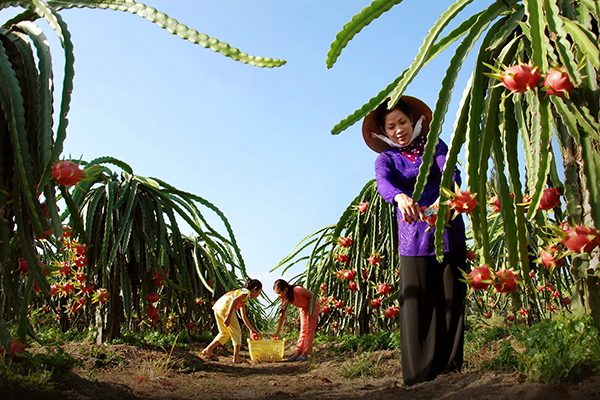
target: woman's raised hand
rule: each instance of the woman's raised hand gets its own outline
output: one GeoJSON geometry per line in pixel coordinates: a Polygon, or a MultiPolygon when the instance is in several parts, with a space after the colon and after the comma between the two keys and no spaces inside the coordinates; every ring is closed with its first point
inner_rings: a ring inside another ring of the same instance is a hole
{"type": "Polygon", "coordinates": [[[403,217],[403,221],[410,224],[417,221],[425,219],[425,216],[417,202],[413,201],[413,199],[405,194],[399,193],[394,197],[394,201],[398,204],[398,207],[403,217]]]}

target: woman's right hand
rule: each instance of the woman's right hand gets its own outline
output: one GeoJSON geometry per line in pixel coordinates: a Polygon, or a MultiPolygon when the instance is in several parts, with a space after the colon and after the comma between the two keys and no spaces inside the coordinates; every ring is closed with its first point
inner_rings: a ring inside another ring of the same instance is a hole
{"type": "Polygon", "coordinates": [[[398,193],[394,198],[403,217],[403,221],[410,224],[421,220],[426,218],[420,207],[418,203],[416,202],[410,197],[403,193],[398,193]]]}

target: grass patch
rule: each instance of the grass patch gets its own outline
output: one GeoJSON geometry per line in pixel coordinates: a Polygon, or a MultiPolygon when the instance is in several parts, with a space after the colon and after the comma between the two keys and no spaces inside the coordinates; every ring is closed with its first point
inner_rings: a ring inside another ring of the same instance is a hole
{"type": "Polygon", "coordinates": [[[330,347],[335,351],[340,352],[358,352],[362,351],[371,352],[379,350],[400,350],[400,331],[396,332],[381,332],[362,335],[348,335],[348,334],[340,336],[320,336],[316,339],[315,343],[330,343],[334,345],[330,347]]]}
{"type": "Polygon", "coordinates": [[[343,363],[340,368],[340,375],[347,379],[372,378],[379,378],[385,376],[387,371],[384,365],[384,356],[380,353],[362,353],[343,363]]]}
{"type": "Polygon", "coordinates": [[[538,381],[551,384],[561,382],[573,382],[600,373],[600,340],[598,331],[594,326],[591,316],[587,315],[565,316],[552,320],[545,320],[520,333],[517,337],[522,350],[517,352],[520,368],[529,380],[538,381]]]}
{"type": "Polygon", "coordinates": [[[70,370],[76,365],[77,361],[68,354],[61,348],[47,349],[47,353],[41,353],[33,355],[27,354],[14,360],[7,357],[0,357],[0,393],[19,393],[28,398],[49,398],[56,395],[56,383],[61,381],[70,370]]]}
{"type": "Polygon", "coordinates": [[[465,333],[464,348],[464,356],[465,364],[463,370],[508,370],[517,368],[517,361],[507,346],[511,347],[514,339],[508,327],[500,324],[495,325],[490,323],[482,322],[475,324],[469,324],[465,333]]]}
{"type": "Polygon", "coordinates": [[[152,345],[165,348],[169,348],[174,345],[176,348],[183,349],[188,349],[190,344],[201,343],[209,343],[214,337],[209,333],[204,332],[196,334],[193,334],[187,331],[166,333],[153,331],[149,332],[124,332],[120,338],[114,340],[109,344],[127,344],[135,346],[152,345]]]}
{"type": "Polygon", "coordinates": [[[579,381],[590,376],[600,374],[600,339],[598,331],[593,324],[592,318],[588,315],[561,315],[552,320],[545,320],[531,326],[524,326],[515,324],[508,326],[478,326],[466,332],[465,341],[465,359],[468,369],[519,371],[526,380],[550,384],[579,381]]]}

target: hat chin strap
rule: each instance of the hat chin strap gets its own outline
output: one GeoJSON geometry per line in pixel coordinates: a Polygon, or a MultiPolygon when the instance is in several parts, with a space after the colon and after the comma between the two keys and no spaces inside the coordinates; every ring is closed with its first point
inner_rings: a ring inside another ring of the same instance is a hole
{"type": "Polygon", "coordinates": [[[381,140],[387,144],[392,147],[399,148],[404,148],[410,145],[420,134],[422,130],[423,121],[425,120],[425,116],[421,114],[421,116],[415,125],[415,128],[413,129],[413,133],[408,144],[406,145],[402,145],[394,142],[385,135],[380,135],[374,132],[371,132],[372,136],[373,136],[381,140]]]}

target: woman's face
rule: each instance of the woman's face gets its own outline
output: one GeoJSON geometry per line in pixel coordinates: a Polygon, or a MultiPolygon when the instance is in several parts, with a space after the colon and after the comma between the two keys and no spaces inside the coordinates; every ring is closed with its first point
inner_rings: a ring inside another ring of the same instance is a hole
{"type": "Polygon", "coordinates": [[[395,143],[405,146],[410,144],[413,132],[412,123],[411,118],[399,109],[394,109],[385,116],[384,123],[384,129],[387,136],[395,143]]]}
{"type": "Polygon", "coordinates": [[[278,297],[282,299],[286,298],[287,296],[288,288],[284,288],[283,290],[278,289],[280,288],[274,287],[274,290],[278,297]]]}

